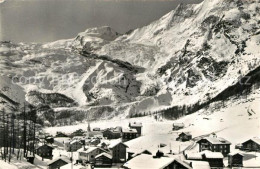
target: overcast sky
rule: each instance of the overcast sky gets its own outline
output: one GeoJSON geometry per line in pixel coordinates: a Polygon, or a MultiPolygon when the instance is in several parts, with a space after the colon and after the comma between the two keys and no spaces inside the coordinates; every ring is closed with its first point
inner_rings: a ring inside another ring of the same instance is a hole
{"type": "Polygon", "coordinates": [[[129,30],[146,25],[172,10],[181,2],[186,3],[198,3],[203,0],[22,0],[7,0],[4,3],[0,4],[0,20],[1,24],[0,37],[3,40],[9,40],[17,42],[47,42],[60,39],[73,38],[79,33],[90,27],[103,26],[105,25],[110,26],[120,33],[123,33],[129,30]]]}

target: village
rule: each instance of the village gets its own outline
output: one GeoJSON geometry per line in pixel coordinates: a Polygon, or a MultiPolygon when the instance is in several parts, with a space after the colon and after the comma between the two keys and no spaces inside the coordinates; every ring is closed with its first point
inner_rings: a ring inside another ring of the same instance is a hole
{"type": "Polygon", "coordinates": [[[64,169],[75,168],[79,169],[92,168],[114,168],[137,169],[143,168],[166,169],[199,169],[224,168],[243,167],[243,160],[246,153],[255,152],[260,151],[260,138],[249,138],[240,144],[235,145],[236,150],[232,151],[230,147],[232,143],[226,138],[218,137],[216,133],[212,133],[208,135],[193,138],[192,133],[188,132],[181,132],[185,127],[185,123],[172,123],[171,135],[174,135],[175,143],[179,145],[174,150],[174,145],[166,145],[163,143],[158,144],[157,150],[153,148],[141,149],[137,149],[130,147],[128,143],[144,136],[143,129],[145,126],[140,122],[129,122],[128,128],[117,126],[102,129],[97,127],[91,128],[89,122],[86,131],[79,129],[70,134],[59,131],[54,136],[47,133],[40,133],[37,142],[38,145],[35,157],[27,155],[27,161],[34,164],[34,159],[36,156],[40,159],[45,163],[48,169],[64,169]]]}

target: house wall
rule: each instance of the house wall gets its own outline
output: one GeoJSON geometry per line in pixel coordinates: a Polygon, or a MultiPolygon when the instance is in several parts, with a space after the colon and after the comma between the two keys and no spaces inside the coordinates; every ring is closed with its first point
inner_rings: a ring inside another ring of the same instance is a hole
{"type": "Polygon", "coordinates": [[[112,159],[108,158],[107,157],[103,155],[104,156],[101,156],[95,159],[95,166],[112,166],[112,159]]]}
{"type": "Polygon", "coordinates": [[[46,146],[41,146],[43,147],[39,147],[36,151],[36,154],[44,158],[46,158],[51,159],[52,157],[52,149],[46,146]]]}
{"type": "Polygon", "coordinates": [[[242,167],[243,165],[243,156],[237,155],[233,155],[235,156],[229,156],[228,159],[228,165],[231,167],[242,167]]]}
{"type": "Polygon", "coordinates": [[[79,152],[79,159],[84,161],[93,162],[94,164],[95,160],[95,156],[98,156],[96,155],[103,153],[101,152],[105,152],[99,149],[96,149],[88,153],[84,152],[79,152]]]}
{"type": "Polygon", "coordinates": [[[113,148],[112,151],[112,157],[113,157],[112,159],[113,163],[121,163],[121,160],[119,159],[124,159],[125,162],[126,160],[126,148],[123,144],[119,144],[113,148]]]}
{"type": "Polygon", "coordinates": [[[123,133],[123,137],[124,141],[131,140],[137,138],[137,133],[123,133]]]}
{"type": "Polygon", "coordinates": [[[252,141],[249,141],[242,144],[243,145],[243,149],[247,149],[253,151],[259,151],[260,149],[260,145],[259,145],[256,143],[252,141]]]}

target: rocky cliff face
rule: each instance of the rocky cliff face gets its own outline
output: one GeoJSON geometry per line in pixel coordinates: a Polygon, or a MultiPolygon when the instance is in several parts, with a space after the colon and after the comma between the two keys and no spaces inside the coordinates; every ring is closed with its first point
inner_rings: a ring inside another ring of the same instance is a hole
{"type": "Polygon", "coordinates": [[[198,5],[180,5],[175,9],[158,20],[144,27],[135,30],[128,34],[120,35],[108,27],[93,28],[79,34],[75,39],[63,40],[42,45],[38,44],[15,44],[2,41],[0,49],[0,73],[5,79],[0,82],[2,88],[9,87],[7,81],[13,82],[10,86],[12,92],[6,92],[2,89],[1,100],[15,106],[14,102],[21,103],[26,101],[34,105],[49,105],[50,109],[60,115],[56,119],[64,122],[70,117],[75,117],[80,113],[83,118],[111,118],[115,116],[125,117],[130,114],[136,114],[144,112],[157,110],[175,105],[191,104],[198,101],[213,98],[228,87],[235,83],[242,77],[252,70],[259,66],[260,40],[260,3],[256,0],[240,1],[206,0],[198,5]],[[60,116],[64,111],[72,113],[67,116],[60,116]],[[14,93],[19,93],[19,99],[15,99],[14,93]]]}

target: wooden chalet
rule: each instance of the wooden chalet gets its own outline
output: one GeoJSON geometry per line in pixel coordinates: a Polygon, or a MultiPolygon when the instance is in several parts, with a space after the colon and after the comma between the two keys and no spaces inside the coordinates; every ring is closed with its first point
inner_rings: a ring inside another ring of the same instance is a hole
{"type": "Polygon", "coordinates": [[[63,166],[67,164],[71,163],[71,162],[68,157],[61,157],[56,159],[55,159],[47,163],[48,167],[48,169],[58,169],[63,166]]]}
{"type": "Polygon", "coordinates": [[[100,154],[96,156],[95,157],[95,165],[93,166],[98,167],[108,168],[112,166],[112,155],[108,153],[104,153],[106,152],[100,154]]]}
{"type": "Polygon", "coordinates": [[[185,127],[184,123],[173,123],[173,127],[172,130],[174,131],[182,129],[185,127]]]}
{"type": "Polygon", "coordinates": [[[112,129],[107,129],[103,131],[103,137],[109,139],[116,139],[121,138],[121,131],[116,130],[112,129]]]}
{"type": "Polygon", "coordinates": [[[178,138],[176,138],[176,141],[183,141],[181,142],[186,141],[190,141],[192,139],[192,135],[190,133],[186,132],[181,132],[178,136],[178,138]]]}
{"type": "Polygon", "coordinates": [[[54,148],[53,147],[46,144],[45,144],[41,146],[36,149],[36,154],[43,158],[50,159],[52,159],[53,155],[52,153],[54,148]]]}
{"type": "Polygon", "coordinates": [[[138,137],[138,134],[136,129],[123,129],[122,134],[123,141],[128,141],[134,139],[138,137]]]}
{"type": "Polygon", "coordinates": [[[90,163],[94,164],[95,162],[95,157],[100,154],[105,152],[107,153],[106,151],[98,147],[84,147],[78,150],[79,153],[78,156],[79,160],[83,162],[84,163],[90,163]]]}
{"type": "Polygon", "coordinates": [[[253,151],[260,151],[260,138],[253,138],[251,139],[250,139],[242,143],[242,148],[241,148],[242,150],[253,151]]]}
{"type": "Polygon", "coordinates": [[[114,141],[116,142],[112,142],[108,147],[108,148],[110,151],[112,155],[112,159],[113,163],[124,163],[126,160],[126,148],[127,148],[129,147],[120,141],[114,141]]]}
{"type": "Polygon", "coordinates": [[[142,132],[142,126],[143,128],[142,123],[134,122],[130,122],[129,124],[129,128],[134,129],[136,129],[138,135],[136,136],[141,136],[142,132]]]}
{"type": "Polygon", "coordinates": [[[224,166],[223,159],[224,157],[222,153],[218,152],[212,152],[207,150],[202,152],[202,157],[203,161],[207,161],[209,164],[211,168],[223,168],[224,166]]]}
{"type": "Polygon", "coordinates": [[[223,138],[219,137],[207,137],[203,138],[196,142],[199,144],[199,150],[200,152],[206,150],[208,150],[214,152],[220,152],[225,156],[230,153],[230,147],[231,143],[223,138]]]}
{"type": "Polygon", "coordinates": [[[240,153],[229,153],[228,156],[228,167],[243,167],[243,159],[244,155],[240,153]]]}

